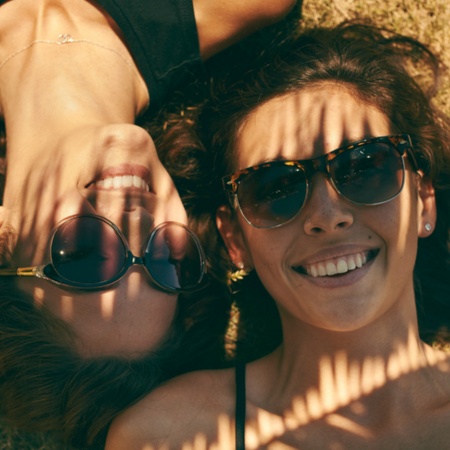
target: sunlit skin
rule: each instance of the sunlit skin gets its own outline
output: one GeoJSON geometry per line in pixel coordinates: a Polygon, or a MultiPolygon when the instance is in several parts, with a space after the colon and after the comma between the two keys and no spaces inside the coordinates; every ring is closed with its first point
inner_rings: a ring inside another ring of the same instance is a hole
{"type": "MultiPolygon", "coordinates": [[[[14,232],[12,266],[31,266],[45,263],[48,237],[55,225],[68,216],[79,213],[94,213],[108,218],[122,230],[134,254],[140,256],[143,244],[155,226],[164,221],[187,222],[186,214],[172,180],[159,161],[151,136],[133,124],[151,101],[151,96],[117,25],[94,1],[76,0],[14,0],[2,4],[0,18],[0,113],[5,120],[7,139],[7,178],[3,202],[0,208],[0,232],[14,232]],[[134,187],[106,187],[96,183],[114,176],[138,176],[145,185],[134,187]],[[61,34],[68,35],[77,42],[62,45],[57,43],[61,34]]],[[[19,287],[32,295],[37,307],[45,307],[69,323],[76,336],[77,350],[84,356],[117,355],[134,358],[157,347],[167,333],[175,313],[177,296],[162,292],[151,285],[143,268],[136,266],[116,285],[102,292],[91,293],[62,289],[40,279],[19,279],[19,287]]],[[[206,59],[255,29],[281,18],[295,3],[291,0],[285,0],[274,5],[270,2],[248,2],[242,6],[233,2],[194,0],[193,5],[198,31],[200,55],[206,59]],[[219,14],[223,20],[211,27],[211,19],[219,14]]]]}
{"type": "MultiPolygon", "coordinates": [[[[247,365],[246,388],[246,449],[398,449],[446,448],[441,437],[447,435],[450,412],[449,356],[425,345],[418,337],[412,276],[418,239],[428,236],[423,224],[436,222],[434,192],[429,182],[413,171],[408,162],[405,187],[396,199],[379,206],[354,206],[338,195],[321,173],[314,176],[312,191],[299,216],[277,229],[257,229],[250,226],[238,212],[231,216],[227,206],[218,209],[217,223],[234,262],[256,270],[263,283],[277,302],[283,326],[283,344],[274,353],[247,365]],[[368,250],[376,249],[365,265],[338,277],[314,277],[298,270],[299,266],[368,250]]],[[[268,101],[250,115],[240,129],[236,151],[236,170],[273,159],[307,159],[322,155],[347,143],[368,137],[388,135],[395,132],[384,114],[362,101],[349,89],[339,85],[325,84],[268,101]]],[[[235,380],[233,370],[188,374],[170,382],[134,406],[113,423],[106,449],[234,449],[235,380]]]]}
{"type": "MultiPolygon", "coordinates": [[[[157,225],[168,220],[187,223],[186,213],[171,179],[158,160],[152,140],[144,131],[134,126],[126,124],[100,128],[94,131],[97,135],[93,145],[80,145],[80,149],[86,149],[86,155],[79,154],[79,163],[69,161],[69,153],[60,152],[60,166],[53,159],[43,157],[42,165],[50,170],[35,171],[31,166],[25,173],[25,164],[16,169],[14,173],[21,174],[30,182],[25,191],[19,180],[24,178],[8,178],[5,195],[3,227],[12,226],[19,231],[12,266],[36,265],[48,262],[47,244],[52,228],[65,217],[78,213],[97,214],[109,219],[121,229],[134,255],[141,255],[143,246],[153,228],[157,225]],[[111,172],[133,174],[146,172],[150,192],[137,187],[103,189],[90,182],[111,172]],[[65,176],[51,177],[52,170],[65,176]],[[56,170],[60,167],[71,167],[71,171],[56,170]],[[15,196],[9,197],[12,192],[18,192],[15,196]]],[[[32,294],[38,307],[45,306],[58,316],[69,322],[77,335],[79,352],[90,356],[102,354],[117,354],[129,357],[137,356],[160,343],[169,328],[175,313],[177,296],[162,292],[153,286],[143,268],[135,265],[119,283],[104,291],[88,293],[60,288],[44,280],[18,278],[19,287],[32,294]]]]}
{"type": "MultiPolygon", "coordinates": [[[[2,87],[1,110],[5,119],[8,142],[7,155],[7,178],[1,211],[1,231],[12,229],[17,237],[11,266],[28,266],[46,263],[47,241],[54,226],[65,217],[82,212],[105,216],[122,229],[134,254],[140,255],[143,242],[156,224],[169,220],[186,223],[186,214],[172,180],[159,161],[153,141],[147,133],[133,124],[135,118],[148,102],[148,93],[126,47],[101,11],[86,2],[67,1],[63,8],[55,1],[38,2],[14,1],[1,7],[0,26],[4,32],[0,52],[2,62],[14,50],[20,49],[35,40],[56,40],[61,33],[98,42],[120,53],[129,64],[115,53],[87,44],[73,44],[69,46],[38,44],[8,61],[0,70],[0,82],[2,87]],[[149,192],[141,188],[100,189],[93,182],[114,175],[140,175],[149,186],[149,192]],[[23,15],[19,34],[16,27],[18,11],[23,15]]],[[[111,354],[134,358],[157,346],[165,336],[175,314],[177,297],[154,289],[142,268],[134,266],[120,283],[105,291],[93,293],[61,289],[43,280],[19,279],[19,287],[32,295],[37,307],[45,307],[68,322],[75,334],[77,348],[82,355],[93,356],[111,354]]]]}
{"type": "MultiPolygon", "coordinates": [[[[281,314],[286,314],[284,332],[288,332],[292,317],[296,329],[298,319],[320,328],[338,331],[357,329],[379,317],[399,299],[413,305],[412,273],[417,243],[418,217],[410,206],[417,197],[416,190],[417,175],[408,170],[408,179],[401,198],[377,207],[358,207],[342,200],[322,174],[314,175],[312,191],[300,217],[277,229],[267,230],[254,228],[238,217],[245,247],[238,242],[236,257],[248,267],[254,267],[263,283],[279,305],[281,314]],[[349,272],[346,277],[338,278],[304,276],[295,269],[319,262],[336,261],[338,257],[360,253],[378,251],[377,257],[359,270],[349,272]],[[358,283],[356,277],[363,277],[365,283],[358,283]],[[397,267],[405,267],[404,271],[397,271],[397,267]],[[268,242],[263,247],[259,242],[268,242]]],[[[273,159],[312,159],[348,143],[368,137],[390,135],[392,131],[386,118],[381,112],[360,102],[344,90],[322,87],[298,95],[273,101],[261,107],[243,126],[240,142],[236,152],[240,169],[273,159]],[[297,127],[298,116],[308,118],[297,127]]]]}

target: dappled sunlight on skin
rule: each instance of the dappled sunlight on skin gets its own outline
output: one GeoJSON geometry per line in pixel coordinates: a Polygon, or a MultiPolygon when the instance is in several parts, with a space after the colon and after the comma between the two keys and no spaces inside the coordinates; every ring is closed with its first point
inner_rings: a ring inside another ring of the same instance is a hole
{"type": "MultiPolygon", "coordinates": [[[[413,267],[412,256],[417,244],[410,243],[418,225],[418,216],[412,216],[412,206],[418,197],[412,193],[416,186],[411,180],[411,171],[407,171],[402,195],[388,203],[377,206],[360,207],[343,198],[332,186],[324,174],[313,174],[303,209],[289,222],[277,229],[257,229],[246,223],[241,214],[237,215],[244,243],[237,245],[239,252],[237,259],[254,268],[270,294],[290,314],[298,318],[300,314],[322,327],[325,315],[329,315],[326,327],[339,331],[347,331],[363,325],[375,315],[379,316],[388,310],[406,287],[401,283],[389,294],[392,300],[381,303],[371,301],[374,295],[385,296],[394,284],[395,265],[406,260],[413,267]],[[328,291],[322,290],[312,293],[312,282],[324,281],[324,278],[306,279],[288,269],[306,265],[320,254],[336,252],[345,245],[349,254],[360,249],[380,252],[368,285],[359,285],[351,298],[341,290],[328,291]],[[314,302],[299,302],[298,292],[305,290],[306,299],[318,295],[314,302]],[[389,281],[385,288],[373,278],[387,275],[389,281]],[[260,241],[268,242],[265,246],[257,245],[260,241]]],[[[248,117],[240,128],[237,149],[238,162],[235,169],[241,169],[266,161],[277,159],[308,159],[318,157],[341,146],[364,138],[389,135],[395,132],[386,116],[378,109],[361,101],[348,86],[324,83],[265,102],[248,117]]],[[[413,294],[411,284],[408,294],[413,294]]]]}
{"type": "MultiPolygon", "coordinates": [[[[2,232],[8,227],[14,228],[15,242],[10,243],[14,250],[11,267],[27,267],[49,263],[48,241],[52,231],[59,222],[69,216],[79,214],[94,214],[108,218],[121,230],[133,254],[140,257],[152,231],[160,223],[171,221],[187,224],[187,215],[171,178],[159,160],[153,142],[147,132],[131,123],[88,128],[74,132],[63,140],[64,144],[50,157],[46,156],[36,160],[33,165],[29,161],[21,165],[13,164],[12,172],[27,173],[23,182],[13,177],[7,178],[2,219],[2,232]],[[89,185],[104,173],[133,173],[136,169],[140,174],[144,169],[148,176],[149,193],[138,189],[100,189],[89,185]],[[81,150],[77,157],[70,150],[75,147],[81,150]],[[88,162],[83,162],[84,154],[88,162]]],[[[177,295],[164,292],[154,286],[143,267],[133,266],[123,279],[106,290],[89,292],[57,287],[52,283],[34,278],[14,279],[20,288],[32,294],[37,307],[44,307],[67,322],[84,343],[80,348],[82,352],[92,355],[104,352],[132,356],[151,349],[163,339],[170,327],[175,313],[177,295]],[[101,336],[103,327],[106,335],[101,336]]]]}
{"type": "Polygon", "coordinates": [[[354,421],[336,414],[331,414],[325,418],[326,423],[333,427],[338,428],[342,430],[365,439],[370,438],[374,435],[365,428],[354,421]]]}
{"type": "Polygon", "coordinates": [[[50,158],[42,158],[41,162],[31,170],[32,176],[20,185],[20,192],[15,186],[12,192],[8,182],[6,188],[5,205],[8,209],[8,214],[13,216],[11,223],[15,230],[20,230],[21,236],[16,252],[21,254],[29,265],[34,255],[44,253],[47,245],[47,238],[53,228],[64,218],[70,215],[86,212],[95,213],[109,218],[120,228],[125,227],[127,219],[122,211],[136,211],[140,208],[150,211],[156,224],[168,220],[186,221],[186,215],[172,181],[158,159],[154,145],[146,132],[132,125],[117,125],[89,129],[76,139],[68,139],[62,152],[57,152],[50,158]],[[150,193],[136,195],[114,191],[86,189],[86,185],[97,177],[103,169],[131,161],[136,165],[147,166],[150,172],[150,193]],[[79,158],[67,158],[66,154],[70,151],[71,145],[77,147],[81,146],[91,162],[83,166],[82,171],[74,176],[74,164],[80,166],[79,158]],[[37,242],[35,247],[30,248],[30,239],[37,242]],[[71,185],[67,186],[67,180],[73,180],[71,185]],[[26,215],[20,212],[27,211],[26,215]]]}
{"type": "MultiPolygon", "coordinates": [[[[341,104],[331,104],[336,92],[352,92],[346,85],[337,85],[333,83],[321,83],[316,86],[307,89],[312,92],[310,101],[305,101],[303,97],[288,94],[270,100],[272,114],[263,127],[268,130],[264,146],[264,158],[256,160],[241,162],[240,157],[240,148],[260,148],[261,140],[258,134],[245,132],[246,128],[254,126],[254,122],[262,120],[260,116],[252,115],[245,120],[240,128],[240,135],[236,152],[236,166],[232,169],[239,169],[265,161],[280,159],[308,159],[318,155],[311,153],[317,149],[321,149],[324,153],[335,149],[336,141],[341,145],[367,137],[377,135],[371,120],[371,116],[376,110],[370,107],[365,112],[362,108],[358,113],[358,121],[353,121],[355,112],[348,108],[345,112],[347,116],[337,117],[337,111],[341,104]],[[301,137],[305,133],[313,136],[313,147],[309,143],[305,148],[305,143],[301,137]],[[319,94],[324,89],[329,89],[330,97],[325,101],[319,94]],[[299,122],[298,117],[309,117],[307,122],[299,122]],[[296,133],[297,140],[293,140],[291,136],[296,133]],[[335,87],[335,92],[331,91],[329,87],[335,87]],[[318,96],[313,94],[317,90],[318,96]]],[[[386,118],[385,120],[386,128],[390,127],[386,118]]],[[[260,106],[265,107],[264,103],[260,106]]]]}
{"type": "MultiPolygon", "coordinates": [[[[417,339],[413,330],[411,330],[407,342],[394,344],[394,348],[387,361],[380,356],[366,356],[361,363],[349,360],[345,351],[338,352],[333,359],[327,356],[320,359],[319,375],[319,388],[310,387],[304,396],[293,398],[291,409],[284,411],[282,416],[260,409],[256,413],[256,418],[247,420],[246,441],[248,449],[263,448],[293,432],[301,441],[303,433],[308,433],[308,428],[301,429],[322,420],[328,425],[358,437],[369,439],[373,437],[371,430],[357,422],[357,418],[368,414],[364,401],[381,389],[397,382],[401,383],[403,377],[411,376],[420,371],[426,371],[430,368],[438,368],[443,374],[450,374],[450,364],[447,354],[428,351],[420,355],[417,346],[417,339]],[[354,420],[338,412],[348,407],[354,420]]],[[[442,386],[443,402],[450,394],[442,386]]],[[[274,448],[279,449],[278,442],[274,448]]]]}
{"type": "MultiPolygon", "coordinates": [[[[417,126],[418,133],[400,116],[406,113],[407,98],[403,104],[389,101],[388,89],[375,93],[376,85],[369,76],[361,78],[361,91],[321,84],[298,91],[286,80],[283,88],[292,90],[287,96],[266,100],[272,88],[262,83],[276,76],[266,65],[267,74],[246,97],[245,84],[234,100],[243,104],[243,113],[259,100],[259,106],[244,118],[235,135],[226,136],[237,116],[231,114],[227,123],[226,113],[208,120],[222,119],[225,125],[210,140],[220,151],[233,146],[234,155],[224,154],[223,175],[242,169],[242,176],[233,187],[241,188],[242,204],[232,203],[233,211],[220,209],[216,221],[233,263],[254,270],[277,304],[282,322],[283,344],[272,354],[246,364],[245,385],[246,406],[245,448],[249,450],[312,449],[340,450],[426,448],[427,438],[447,439],[450,413],[450,356],[433,349],[420,340],[415,303],[414,272],[419,237],[427,237],[436,225],[436,205],[434,194],[427,197],[417,190],[416,176],[410,165],[411,156],[395,154],[374,146],[374,153],[355,150],[347,153],[350,163],[336,164],[342,173],[333,172],[336,189],[323,173],[312,175],[309,187],[302,176],[292,181],[274,171],[251,178],[244,168],[275,159],[312,159],[360,139],[410,133],[419,153],[423,129],[417,126]],[[385,197],[367,194],[383,181],[379,173],[386,175],[386,184],[393,189],[385,197]],[[422,434],[417,432],[417,425],[423,425],[422,431],[435,421],[432,415],[446,422],[445,427],[432,427],[422,434]],[[261,210],[261,227],[246,216],[246,211],[257,216],[261,210]],[[346,182],[349,189],[345,197],[337,191],[346,182]],[[361,189],[361,201],[356,199],[350,189],[361,189]],[[405,173],[403,161],[407,168],[403,191],[398,182],[405,173]],[[319,264],[333,266],[322,273],[316,268],[319,264]],[[270,189],[264,190],[272,173],[274,182],[270,189]],[[339,258],[343,259],[343,270],[335,270],[339,258]],[[364,262],[349,264],[363,253],[364,262]],[[379,109],[364,102],[368,97],[379,109]],[[389,156],[397,165],[388,166],[389,156]],[[396,126],[390,122],[386,113],[396,121],[396,126]],[[227,167],[227,157],[235,166],[227,167]]],[[[204,450],[206,435],[210,448],[227,450],[235,448],[233,426],[224,426],[234,421],[236,386],[230,371],[219,372],[211,384],[202,376],[184,379],[170,381],[160,392],[168,405],[164,431],[158,435],[158,411],[147,416],[132,415],[140,408],[133,409],[124,421],[138,420],[143,429],[149,428],[149,441],[155,434],[179,448],[204,450]],[[180,429],[170,415],[182,406],[199,419],[180,429]],[[217,386],[225,388],[213,397],[217,386]],[[181,388],[189,391],[185,398],[181,388]],[[185,446],[177,445],[182,438],[185,446]]],[[[342,56],[342,62],[353,76],[352,65],[342,56]]],[[[303,61],[314,60],[308,40],[308,52],[303,61]]],[[[388,58],[382,58],[378,67],[380,74],[388,58]]],[[[333,54],[333,71],[339,58],[333,54]]],[[[364,47],[357,47],[358,55],[364,54],[364,47]]],[[[151,410],[151,394],[145,404],[151,410]]]]}
{"type": "Polygon", "coordinates": [[[105,298],[101,300],[101,313],[102,319],[107,320],[111,320],[113,316],[114,310],[114,300],[112,299],[105,298]]]}
{"type": "MultiPolygon", "coordinates": [[[[223,414],[218,417],[217,421],[218,439],[213,442],[203,433],[199,432],[195,434],[192,442],[184,442],[180,444],[180,450],[210,450],[233,449],[235,444],[233,436],[234,434],[234,421],[228,416],[223,414]]],[[[173,450],[171,446],[163,444],[158,446],[158,450],[173,450]]],[[[143,447],[149,450],[153,450],[156,448],[150,444],[143,447]]]]}
{"type": "MultiPolygon", "coordinates": [[[[234,431],[234,424],[230,417],[226,415],[220,415],[217,420],[218,438],[216,442],[211,442],[205,434],[200,432],[195,435],[192,442],[185,442],[181,444],[180,450],[211,450],[230,449],[234,448],[234,441],[232,438],[234,431]]],[[[158,446],[158,450],[170,450],[173,448],[168,445],[163,444],[158,446]]],[[[144,446],[145,449],[152,450],[156,449],[153,445],[149,444],[144,446]]]]}
{"type": "MultiPolygon", "coordinates": [[[[223,444],[224,448],[233,448],[234,442],[233,435],[234,437],[234,421],[228,415],[223,414],[218,417],[218,442],[222,445],[223,444]]],[[[222,446],[219,446],[216,448],[222,448],[222,446]]]]}
{"type": "MultiPolygon", "coordinates": [[[[315,446],[306,448],[349,449],[344,442],[353,442],[351,448],[384,448],[370,423],[373,418],[369,405],[373,401],[378,402],[377,397],[385,387],[391,390],[404,389],[404,383],[409,377],[422,376],[434,378],[432,371],[437,368],[444,377],[450,375],[450,364],[448,355],[436,353],[429,349],[422,353],[418,352],[415,333],[411,329],[406,344],[396,343],[387,360],[378,355],[364,357],[362,361],[351,360],[345,351],[337,352],[334,357],[325,356],[320,359],[318,388],[309,387],[304,395],[295,397],[291,403],[291,407],[280,414],[269,411],[247,401],[249,416],[246,421],[246,450],[267,449],[298,449],[302,442],[306,445],[311,442],[311,434],[316,440],[315,446]]],[[[201,431],[194,433],[192,439],[187,439],[178,447],[183,450],[226,450],[234,448],[234,418],[225,414],[219,414],[216,420],[217,438],[213,440],[201,431]]],[[[160,449],[173,449],[169,444],[156,447],[148,443],[144,448],[149,450],[160,449]]],[[[442,393],[442,401],[449,397],[450,393],[435,380],[442,393]]],[[[387,407],[385,414],[389,416],[393,412],[387,407]]],[[[399,423],[399,433],[403,430],[403,424],[399,423]]],[[[383,416],[379,425],[383,427],[383,416]]]]}
{"type": "MultiPolygon", "coordinates": [[[[448,403],[450,391],[443,379],[450,371],[447,354],[435,352],[420,341],[418,334],[413,279],[417,242],[424,217],[431,222],[435,211],[434,195],[430,204],[417,195],[416,176],[412,170],[406,170],[404,189],[393,198],[371,199],[357,204],[342,196],[323,173],[313,174],[303,208],[278,228],[252,227],[239,212],[218,217],[217,224],[233,261],[255,269],[262,283],[277,304],[283,328],[283,345],[272,354],[247,364],[246,395],[247,402],[245,436],[247,449],[314,448],[334,449],[385,448],[379,443],[389,435],[396,443],[405,442],[402,434],[427,412],[435,410],[438,396],[448,403]],[[343,272],[313,276],[304,267],[354,255],[364,253],[367,261],[343,272]]],[[[318,157],[357,140],[399,133],[381,110],[367,104],[350,89],[325,85],[303,90],[265,102],[245,119],[239,128],[235,158],[237,171],[273,159],[309,159],[318,157]]],[[[143,423],[139,407],[125,414],[125,421],[136,419],[145,430],[148,425],[150,441],[156,436],[183,450],[234,449],[234,409],[235,382],[229,382],[229,372],[220,372],[211,387],[199,374],[200,387],[191,379],[193,390],[186,395],[185,405],[176,379],[163,387],[162,394],[176,410],[181,405],[200,417],[180,432],[169,416],[164,432],[153,428],[151,410],[143,423]],[[209,398],[216,387],[226,386],[217,398],[209,398]],[[170,398],[170,389],[174,384],[176,396],[170,398]]],[[[151,394],[143,402],[147,407],[153,399],[151,394]]],[[[404,168],[398,165],[394,177],[404,168]]],[[[283,192],[282,182],[275,193],[283,192]]]]}
{"type": "Polygon", "coordinates": [[[46,280],[19,280],[19,285],[27,289],[34,283],[40,285],[33,291],[40,293],[36,306],[45,308],[68,323],[78,338],[78,346],[80,353],[92,356],[106,354],[134,357],[155,347],[162,341],[170,327],[176,310],[177,295],[165,293],[151,287],[147,275],[143,273],[143,268],[130,269],[130,273],[114,288],[99,292],[71,292],[51,285],[46,280]]]}
{"type": "MultiPolygon", "coordinates": [[[[74,303],[74,299],[69,295],[62,295],[60,298],[60,315],[62,319],[68,321],[73,317],[75,308],[74,303]]],[[[39,287],[35,287],[33,290],[33,296],[36,307],[44,307],[46,297],[45,292],[45,288],[39,287]]]]}
{"type": "MultiPolygon", "coordinates": [[[[257,405],[247,398],[246,441],[246,450],[263,450],[298,449],[303,444],[308,448],[322,448],[331,449],[366,448],[375,449],[386,448],[383,443],[398,433],[403,433],[405,424],[401,419],[394,430],[388,429],[388,435],[383,435],[384,420],[396,411],[390,408],[390,396],[400,389],[408,396],[410,385],[407,381],[411,378],[432,378],[437,388],[441,390],[443,405],[450,395],[442,384],[442,378],[450,376],[449,354],[435,352],[427,346],[423,351],[418,350],[416,332],[411,328],[405,342],[396,342],[387,358],[377,355],[367,356],[360,360],[350,358],[346,351],[338,351],[333,357],[326,355],[319,359],[317,387],[310,386],[303,395],[292,399],[290,408],[280,413],[275,413],[257,405]],[[389,397],[378,397],[387,389],[389,397]],[[375,405],[377,411],[373,411],[370,405],[375,405]],[[437,378],[436,369],[441,374],[437,378]],[[387,401],[384,411],[383,401],[387,401]],[[381,429],[381,442],[378,434],[381,429]]],[[[150,444],[143,448],[150,450],[179,448],[183,450],[226,450],[234,448],[234,417],[224,414],[218,414],[216,421],[217,439],[212,439],[201,431],[195,432],[178,447],[164,446],[155,447],[150,444]]],[[[417,411],[413,407],[411,421],[415,423],[417,411]]]]}

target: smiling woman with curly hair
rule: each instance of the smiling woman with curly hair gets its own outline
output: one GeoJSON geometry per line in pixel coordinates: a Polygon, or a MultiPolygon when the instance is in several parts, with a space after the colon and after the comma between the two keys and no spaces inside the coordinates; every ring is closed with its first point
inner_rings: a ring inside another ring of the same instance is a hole
{"type": "Polygon", "coordinates": [[[191,172],[200,181],[188,195],[196,208],[206,255],[225,258],[212,275],[225,281],[225,271],[235,268],[254,272],[274,300],[281,318],[283,341],[271,354],[233,369],[193,372],[169,381],[118,417],[111,427],[105,449],[170,448],[260,449],[278,446],[294,448],[389,448],[422,449],[445,447],[450,423],[450,356],[426,343],[424,339],[449,326],[450,214],[450,120],[433,107],[430,98],[407,71],[412,57],[421,59],[434,73],[439,61],[418,41],[365,24],[347,23],[337,27],[313,29],[274,46],[213,78],[211,97],[198,109],[198,165],[187,168],[183,175],[189,180],[191,172]]]}

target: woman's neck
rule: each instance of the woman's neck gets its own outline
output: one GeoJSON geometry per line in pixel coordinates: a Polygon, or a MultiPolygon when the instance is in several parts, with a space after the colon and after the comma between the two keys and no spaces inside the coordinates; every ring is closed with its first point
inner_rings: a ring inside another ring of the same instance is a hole
{"type": "Polygon", "coordinates": [[[259,373],[267,374],[254,386],[249,382],[249,397],[262,407],[277,414],[291,417],[304,422],[326,418],[328,415],[349,409],[356,404],[371,409],[373,418],[381,417],[388,411],[393,413],[404,407],[420,409],[429,399],[444,395],[450,396],[450,386],[442,380],[448,377],[447,371],[443,375],[441,363],[448,360],[447,355],[433,349],[420,340],[414,314],[405,314],[402,321],[397,317],[384,317],[364,329],[348,332],[336,332],[323,330],[297,322],[291,326],[284,323],[284,343],[276,352],[249,366],[249,380],[259,373]],[[403,393],[418,389],[419,385],[423,394],[414,396],[414,406],[403,393]]]}
{"type": "Polygon", "coordinates": [[[135,117],[146,107],[149,95],[126,47],[106,16],[89,2],[74,0],[67,2],[42,0],[31,3],[25,0],[16,0],[1,8],[3,16],[0,22],[2,33],[2,43],[0,49],[0,67],[1,111],[6,120],[8,139],[17,132],[21,134],[30,127],[39,130],[52,129],[52,133],[71,124],[78,126],[77,121],[101,123],[133,122],[135,117]],[[17,16],[20,12],[25,19],[21,21],[20,36],[16,31],[17,16]]]}

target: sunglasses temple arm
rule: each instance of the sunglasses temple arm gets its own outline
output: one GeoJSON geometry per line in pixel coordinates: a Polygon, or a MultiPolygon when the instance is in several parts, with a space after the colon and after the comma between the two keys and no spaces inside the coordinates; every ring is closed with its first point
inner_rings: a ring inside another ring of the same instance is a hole
{"type": "Polygon", "coordinates": [[[418,160],[415,154],[413,144],[410,136],[406,135],[405,137],[408,143],[408,145],[406,149],[406,154],[409,156],[412,163],[415,171],[419,171],[420,170],[420,166],[418,162],[418,160]]]}
{"type": "Polygon", "coordinates": [[[0,269],[0,276],[12,276],[35,277],[41,277],[42,275],[44,266],[36,266],[32,267],[10,268],[0,269]]]}

